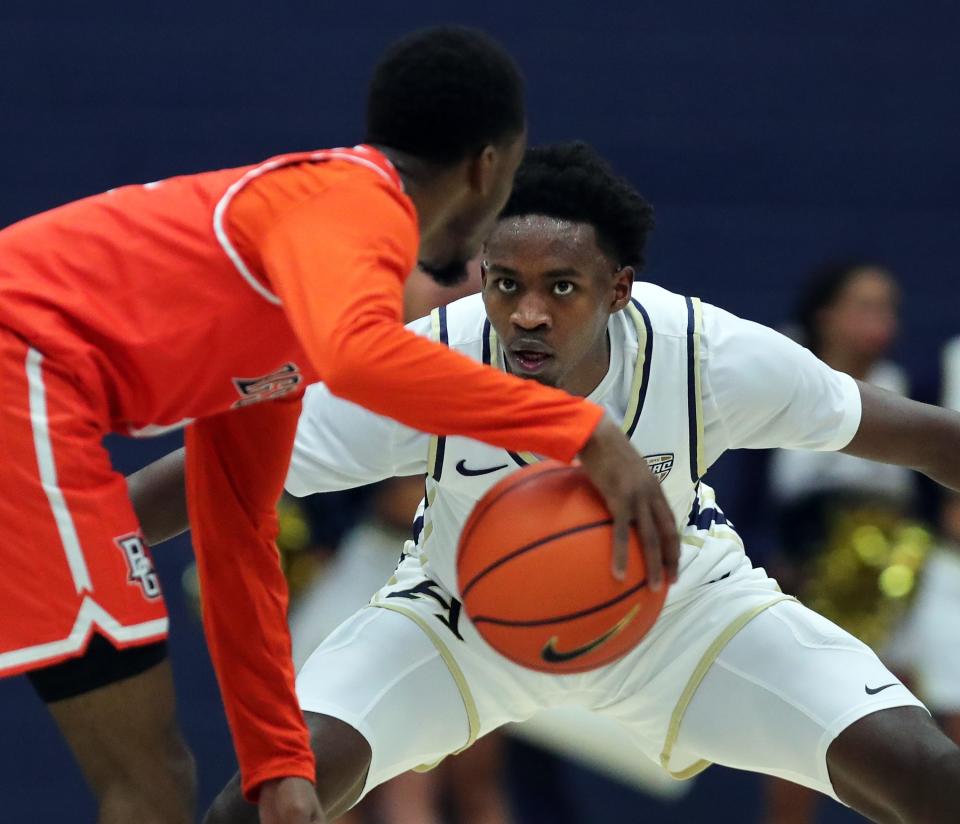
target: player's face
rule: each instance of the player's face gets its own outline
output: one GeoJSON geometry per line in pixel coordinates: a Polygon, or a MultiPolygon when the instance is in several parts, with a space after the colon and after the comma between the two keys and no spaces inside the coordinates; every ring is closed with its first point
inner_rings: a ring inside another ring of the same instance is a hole
{"type": "Polygon", "coordinates": [[[435,241],[429,244],[429,249],[421,249],[420,267],[440,285],[451,286],[462,282],[467,276],[467,262],[477,254],[483,241],[491,231],[498,215],[508,200],[516,171],[522,159],[526,144],[526,132],[501,147],[488,147],[478,156],[465,165],[463,170],[467,184],[463,195],[452,209],[435,241]]]}
{"type": "Polygon", "coordinates": [[[610,315],[622,309],[629,300],[634,271],[629,267],[621,267],[599,248],[593,226],[535,215],[504,219],[497,224],[486,243],[482,255],[483,297],[488,315],[500,339],[510,372],[581,395],[589,394],[605,376],[609,362],[607,326],[610,315]]]}

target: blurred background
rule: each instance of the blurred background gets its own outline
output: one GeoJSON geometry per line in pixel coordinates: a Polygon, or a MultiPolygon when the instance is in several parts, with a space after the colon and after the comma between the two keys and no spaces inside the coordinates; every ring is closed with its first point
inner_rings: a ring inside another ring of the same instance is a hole
{"type": "MultiPolygon", "coordinates": [[[[0,7],[0,225],[78,197],[128,183],[257,161],[283,151],[353,144],[362,137],[363,103],[369,72],[386,43],[412,28],[444,21],[479,25],[504,42],[527,77],[531,142],[587,139],[652,201],[659,217],[645,278],[795,334],[836,367],[928,402],[960,395],[958,348],[948,343],[960,330],[956,283],[960,269],[960,49],[960,8],[945,0],[884,4],[864,0],[785,2],[550,3],[310,2],[303,0],[67,4],[50,0],[4,0],[0,7]]],[[[960,686],[960,653],[943,627],[959,627],[959,507],[909,476],[877,479],[864,467],[796,464],[789,457],[726,455],[709,477],[756,562],[774,568],[807,600],[865,635],[955,729],[960,703],[945,667],[953,666],[960,686]],[[818,528],[798,536],[797,518],[818,528]]],[[[638,820],[649,822],[852,822],[860,819],[835,804],[797,797],[790,789],[716,767],[687,785],[667,785],[587,754],[589,743],[565,744],[578,759],[510,734],[466,770],[453,764],[442,774],[397,789],[366,809],[366,821],[552,824],[638,820]]],[[[94,805],[45,711],[22,678],[0,682],[0,821],[93,822],[94,805]]],[[[185,537],[155,551],[171,616],[171,643],[182,726],[198,760],[202,809],[236,768],[190,589],[191,550],[185,537]]],[[[286,537],[294,580],[305,593],[350,556],[336,548],[359,528],[389,530],[403,491],[381,489],[288,511],[286,537]]],[[[175,437],[151,442],[111,441],[116,466],[126,473],[179,445],[175,437]]],[[[411,313],[439,298],[427,290],[411,297],[411,313]]]]}

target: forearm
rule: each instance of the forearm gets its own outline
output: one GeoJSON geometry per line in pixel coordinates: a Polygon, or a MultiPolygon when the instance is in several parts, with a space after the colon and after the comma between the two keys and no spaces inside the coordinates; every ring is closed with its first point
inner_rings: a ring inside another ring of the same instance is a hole
{"type": "Polygon", "coordinates": [[[127,477],[128,492],[142,529],[147,544],[153,546],[177,536],[189,529],[184,472],[184,449],[181,448],[140,469],[127,477]]]}
{"type": "Polygon", "coordinates": [[[960,492],[960,413],[911,400],[858,381],[862,400],[861,424],[850,444],[842,450],[846,453],[876,461],[909,467],[924,474],[946,487],[960,492]]]}
{"type": "Polygon", "coordinates": [[[928,416],[930,421],[924,436],[917,445],[917,451],[920,459],[914,468],[926,475],[944,487],[960,492],[960,415],[950,410],[929,406],[928,416]]]}

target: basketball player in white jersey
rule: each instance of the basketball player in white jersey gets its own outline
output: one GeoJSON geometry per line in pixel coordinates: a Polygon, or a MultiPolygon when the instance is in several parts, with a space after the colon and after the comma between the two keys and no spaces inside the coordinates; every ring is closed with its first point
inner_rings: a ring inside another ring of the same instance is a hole
{"type": "MultiPolygon", "coordinates": [[[[287,483],[295,496],[359,485],[396,475],[427,474],[426,495],[395,574],[370,602],[324,641],[299,672],[297,688],[318,759],[317,792],[330,821],[373,787],[406,770],[434,764],[504,723],[524,720],[543,708],[576,704],[619,721],[645,753],[675,777],[689,777],[712,762],[783,777],[838,799],[878,822],[960,822],[960,751],[935,726],[923,706],[865,645],[781,592],[775,581],[754,567],[702,476],[726,449],[781,447],[839,451],[914,468],[955,489],[960,488],[960,416],[873,389],[831,369],[779,333],[647,283],[635,283],[652,218],[649,206],[587,147],[575,144],[530,151],[516,179],[513,196],[484,249],[482,294],[463,299],[410,326],[475,359],[595,400],[617,420],[660,481],[682,536],[680,572],[655,627],[631,653],[612,665],[578,675],[550,675],[516,666],[487,647],[462,611],[456,587],[455,554],[459,533],[473,506],[490,486],[538,457],[511,453],[461,438],[433,438],[334,398],[322,384],[308,390],[287,483]]],[[[223,791],[206,818],[208,824],[256,821],[256,810],[242,800],[236,780],[223,791]]],[[[560,638],[557,647],[566,658],[577,656],[560,638]]]]}

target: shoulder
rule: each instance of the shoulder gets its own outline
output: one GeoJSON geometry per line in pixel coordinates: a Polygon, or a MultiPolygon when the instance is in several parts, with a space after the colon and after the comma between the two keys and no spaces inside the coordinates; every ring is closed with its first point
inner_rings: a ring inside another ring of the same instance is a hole
{"type": "Polygon", "coordinates": [[[698,299],[678,294],[651,283],[641,281],[635,283],[632,290],[632,297],[634,302],[646,317],[653,332],[658,335],[685,336],[699,330],[698,317],[700,304],[698,299]]]}
{"type": "Polygon", "coordinates": [[[414,331],[441,341],[451,348],[477,358],[479,354],[475,355],[474,350],[480,351],[488,327],[486,311],[480,294],[474,294],[435,309],[426,317],[413,322],[408,326],[414,331]]]}

